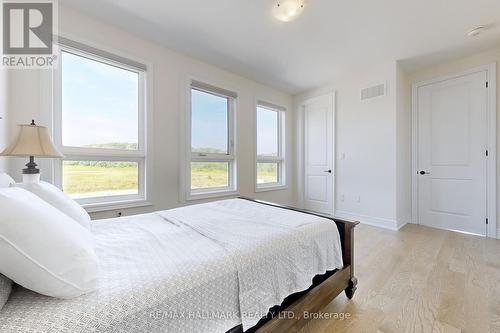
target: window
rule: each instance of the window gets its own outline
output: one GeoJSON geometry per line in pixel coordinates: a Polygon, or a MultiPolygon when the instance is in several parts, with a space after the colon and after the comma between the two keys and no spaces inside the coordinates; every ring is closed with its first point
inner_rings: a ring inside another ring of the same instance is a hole
{"type": "Polygon", "coordinates": [[[55,182],[71,197],[85,205],[111,203],[140,200],[145,200],[146,149],[145,144],[145,66],[128,63],[125,59],[81,45],[79,48],[61,45],[58,74],[55,80],[54,96],[56,105],[54,119],[55,139],[65,157],[55,168],[55,182]]]}
{"type": "Polygon", "coordinates": [[[187,179],[189,198],[216,195],[236,191],[235,153],[234,144],[234,106],[237,95],[235,93],[199,82],[193,81],[190,88],[190,127],[189,131],[188,174],[187,179]]]}
{"type": "Polygon", "coordinates": [[[285,115],[284,108],[260,101],[257,106],[256,126],[257,130],[257,152],[256,175],[256,186],[257,190],[275,189],[285,185],[284,141],[284,132],[283,127],[285,115]]]}

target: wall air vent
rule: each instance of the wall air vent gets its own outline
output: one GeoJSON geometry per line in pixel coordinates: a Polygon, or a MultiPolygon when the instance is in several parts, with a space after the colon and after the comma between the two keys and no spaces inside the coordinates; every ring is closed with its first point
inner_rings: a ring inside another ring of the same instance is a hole
{"type": "Polygon", "coordinates": [[[361,90],[361,100],[366,100],[386,95],[386,84],[381,84],[367,88],[361,90]]]}

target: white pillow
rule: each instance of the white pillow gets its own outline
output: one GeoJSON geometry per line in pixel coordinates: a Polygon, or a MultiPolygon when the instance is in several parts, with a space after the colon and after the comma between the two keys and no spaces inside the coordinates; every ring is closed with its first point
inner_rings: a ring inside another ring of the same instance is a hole
{"type": "Polygon", "coordinates": [[[86,228],[90,230],[90,223],[91,219],[88,213],[77,203],[58,188],[55,186],[49,183],[42,181],[38,183],[17,183],[10,185],[13,187],[17,187],[22,188],[33,193],[45,201],[70,217],[86,228]]]}
{"type": "Polygon", "coordinates": [[[96,288],[98,273],[98,261],[93,248],[93,240],[90,231],[86,229],[63,213],[33,194],[23,189],[17,188],[2,188],[0,192],[0,244],[0,273],[26,288],[45,295],[61,298],[73,298],[92,291],[96,288]]]}
{"type": "Polygon", "coordinates": [[[15,182],[8,174],[1,172],[0,173],[0,188],[3,188],[8,187],[15,182]]]}
{"type": "Polygon", "coordinates": [[[1,274],[0,275],[0,310],[1,310],[3,306],[4,306],[8,299],[12,288],[12,281],[6,277],[1,274]]]}

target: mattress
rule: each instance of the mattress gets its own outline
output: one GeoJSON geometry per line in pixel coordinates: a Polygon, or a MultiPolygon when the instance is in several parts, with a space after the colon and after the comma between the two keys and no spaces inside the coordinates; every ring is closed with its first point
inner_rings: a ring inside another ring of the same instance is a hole
{"type": "Polygon", "coordinates": [[[315,275],[343,267],[339,235],[335,223],[319,217],[264,205],[240,199],[231,199],[142,215],[95,221],[92,224],[96,253],[100,261],[99,285],[96,292],[69,301],[47,297],[16,286],[4,308],[0,312],[0,332],[225,332],[242,323],[245,330],[255,325],[270,307],[281,303],[287,295],[309,288],[315,275]]]}

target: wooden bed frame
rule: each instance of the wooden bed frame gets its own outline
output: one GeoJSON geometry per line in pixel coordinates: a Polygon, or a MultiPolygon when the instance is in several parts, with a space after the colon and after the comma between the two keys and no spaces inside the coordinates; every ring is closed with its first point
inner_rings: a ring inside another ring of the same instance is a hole
{"type": "MultiPolygon", "coordinates": [[[[279,306],[270,309],[269,315],[261,320],[257,325],[246,332],[270,333],[285,332],[297,332],[309,321],[303,317],[305,312],[312,313],[316,313],[320,311],[343,291],[350,300],[353,296],[357,288],[357,279],[354,275],[354,228],[359,222],[350,221],[344,220],[314,212],[297,208],[253,199],[246,197],[239,197],[239,199],[243,199],[261,204],[289,210],[295,211],[328,219],[336,223],[340,235],[343,261],[344,265],[342,269],[329,272],[323,275],[317,276],[313,279],[313,284],[308,290],[291,295],[279,306]]],[[[229,331],[228,333],[233,333],[244,332],[241,325],[229,331]]]]}

